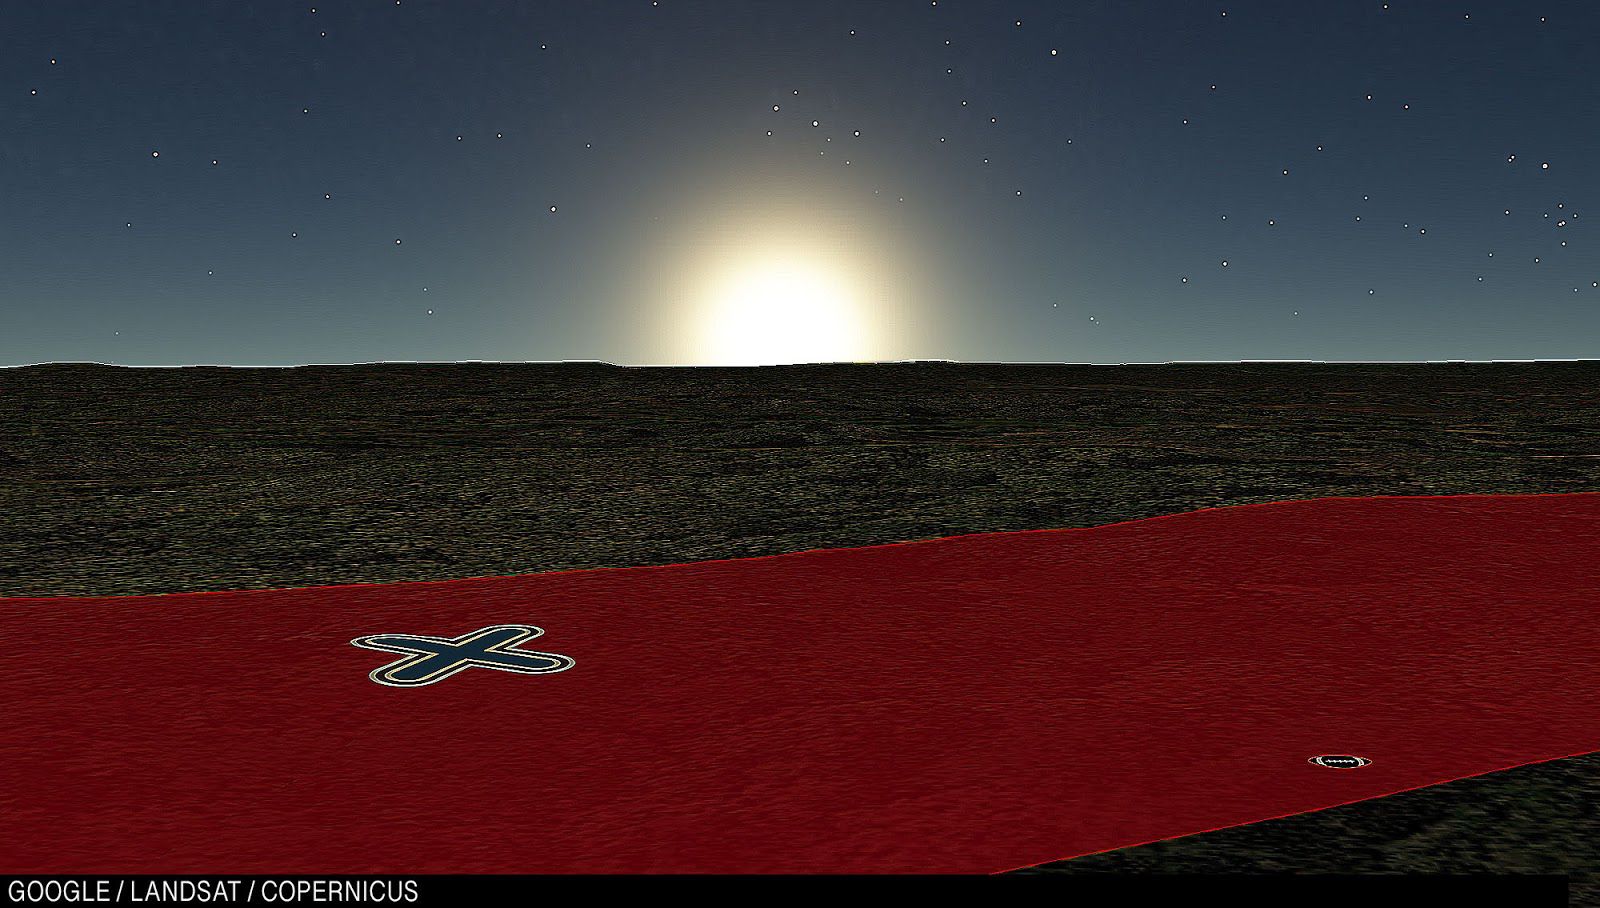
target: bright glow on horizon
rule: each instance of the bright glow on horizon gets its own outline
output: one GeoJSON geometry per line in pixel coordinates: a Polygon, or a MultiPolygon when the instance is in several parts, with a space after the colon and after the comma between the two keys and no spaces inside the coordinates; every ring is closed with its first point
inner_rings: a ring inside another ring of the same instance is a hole
{"type": "Polygon", "coordinates": [[[928,326],[942,324],[942,303],[929,289],[929,277],[948,244],[938,235],[856,199],[842,197],[776,168],[769,172],[733,175],[725,166],[687,172],[641,193],[641,205],[664,212],[625,236],[608,258],[629,264],[600,295],[615,302],[616,318],[629,336],[629,362],[636,365],[746,366],[889,361],[928,356],[938,337],[928,335],[928,326]]]}
{"type": "Polygon", "coordinates": [[[794,259],[772,258],[739,265],[713,286],[708,305],[704,306],[692,328],[697,361],[710,365],[737,366],[862,361],[872,358],[872,334],[868,315],[846,277],[818,263],[794,259]]]}

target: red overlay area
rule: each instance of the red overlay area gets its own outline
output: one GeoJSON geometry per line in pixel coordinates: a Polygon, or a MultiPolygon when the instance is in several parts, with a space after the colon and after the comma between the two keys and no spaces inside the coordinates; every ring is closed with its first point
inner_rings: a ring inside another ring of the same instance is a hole
{"type": "Polygon", "coordinates": [[[990,872],[1331,806],[1600,747],[1600,493],[1540,496],[1334,499],[1217,509],[1088,529],[1009,533],[731,561],[439,582],[116,598],[0,599],[0,872],[990,872]],[[573,669],[543,676],[470,669],[425,688],[384,688],[367,673],[401,657],[351,646],[352,637],[384,633],[456,636],[489,625],[518,623],[546,629],[523,647],[572,656],[573,669]],[[1353,754],[1373,761],[1358,770],[1309,765],[1315,754],[1353,754]]]}

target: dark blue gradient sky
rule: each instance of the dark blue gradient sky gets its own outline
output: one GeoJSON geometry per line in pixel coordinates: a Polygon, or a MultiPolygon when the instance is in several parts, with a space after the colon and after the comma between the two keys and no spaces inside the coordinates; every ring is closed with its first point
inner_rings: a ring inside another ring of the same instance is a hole
{"type": "Polygon", "coordinates": [[[871,358],[1100,362],[1241,359],[1491,359],[1600,357],[1600,6],[1591,2],[983,2],[979,0],[576,0],[506,3],[412,0],[11,2],[0,7],[0,363],[83,360],[130,364],[599,359],[623,363],[691,362],[695,281],[752,238],[851,259],[861,306],[883,308],[871,358]]]}

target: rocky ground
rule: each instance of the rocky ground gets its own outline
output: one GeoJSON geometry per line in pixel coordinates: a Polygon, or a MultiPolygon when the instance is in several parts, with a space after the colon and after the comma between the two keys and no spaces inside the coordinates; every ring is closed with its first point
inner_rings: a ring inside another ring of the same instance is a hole
{"type": "MultiPolygon", "coordinates": [[[[910,364],[739,369],[626,369],[597,364],[393,365],[267,369],[142,369],[60,364],[0,370],[0,596],[102,595],[431,579],[735,557],[992,531],[1090,525],[1222,505],[1322,496],[1600,491],[1600,362],[1412,365],[1212,364],[1119,367],[910,364]]],[[[1042,871],[1303,871],[1600,872],[1600,758],[1585,757],[1518,769],[1357,805],[1045,866],[1042,871]]]]}

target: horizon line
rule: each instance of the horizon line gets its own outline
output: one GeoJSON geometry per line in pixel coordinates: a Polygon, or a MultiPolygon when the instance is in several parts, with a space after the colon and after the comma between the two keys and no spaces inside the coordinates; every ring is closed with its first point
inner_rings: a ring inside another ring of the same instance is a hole
{"type": "Polygon", "coordinates": [[[221,369],[275,369],[399,365],[585,365],[627,369],[775,369],[835,366],[881,366],[931,364],[984,366],[1067,366],[1116,367],[1139,366],[1292,364],[1309,365],[1409,365],[1575,363],[1600,362],[1600,357],[1566,358],[1369,360],[1299,359],[1176,360],[1119,362],[1018,361],[962,360],[931,358],[762,364],[617,363],[593,359],[535,360],[386,360],[339,362],[312,362],[285,364],[193,363],[145,365],[84,360],[57,360],[18,364],[0,365],[0,369],[18,369],[51,366],[76,366],[91,365],[111,368],[150,369],[216,368],[221,369]]]}

